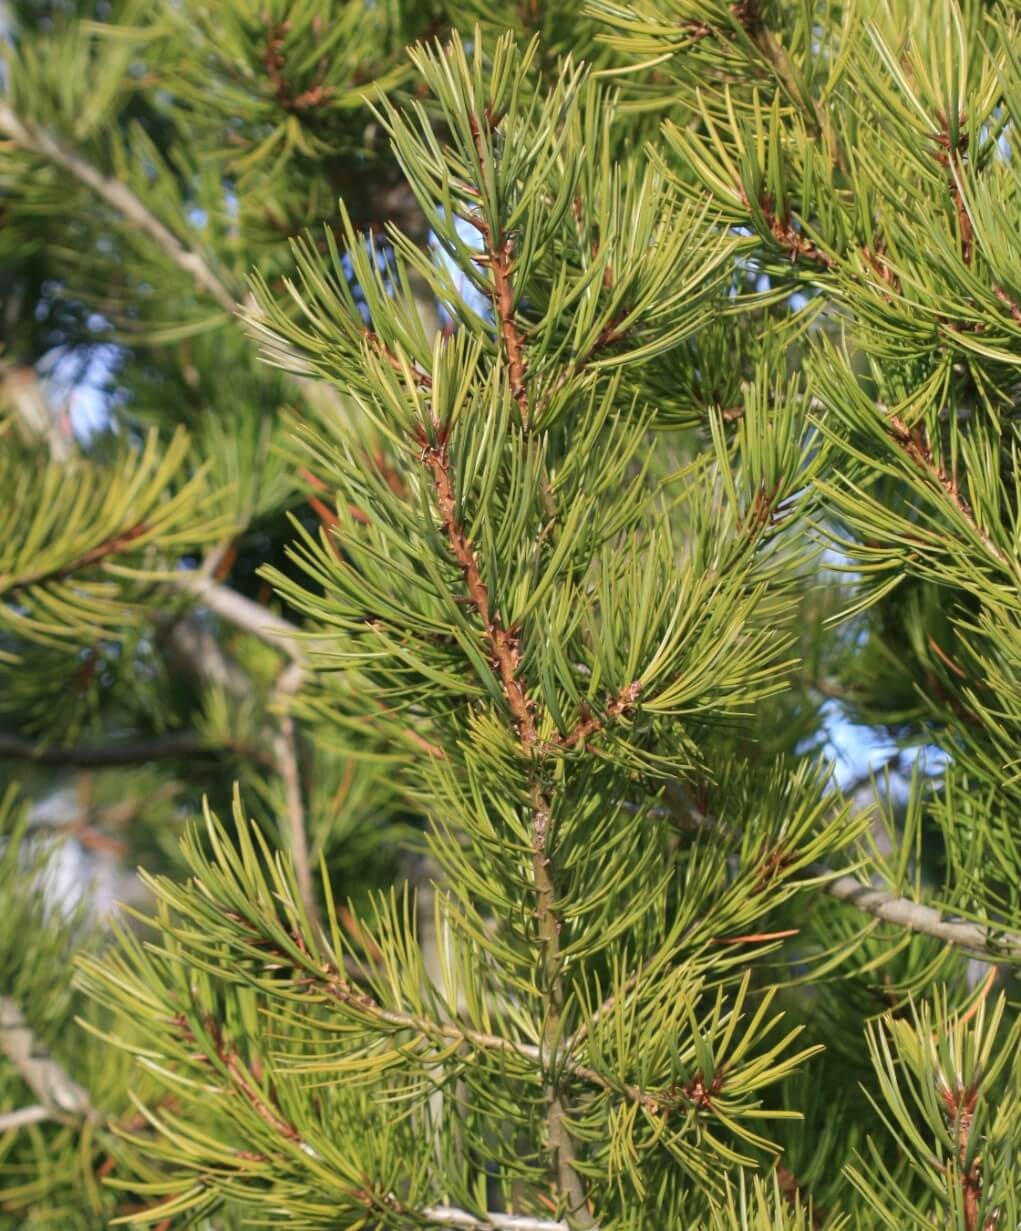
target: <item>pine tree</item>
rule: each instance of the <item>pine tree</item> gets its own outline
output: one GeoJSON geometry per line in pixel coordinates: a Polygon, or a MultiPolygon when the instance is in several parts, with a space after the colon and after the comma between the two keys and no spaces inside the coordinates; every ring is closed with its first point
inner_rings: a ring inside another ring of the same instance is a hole
{"type": "Polygon", "coordinates": [[[970,1],[478,0],[465,4],[348,0],[25,0],[8,4],[0,120],[0,493],[0,1228],[459,1228],[473,1231],[1006,1230],[1021,1225],[1021,1018],[1014,969],[1021,952],[1021,861],[1013,821],[1021,796],[1021,642],[1018,369],[1021,358],[1021,186],[1012,141],[1021,98],[1017,6],[970,1]],[[882,772],[839,785],[830,742],[834,717],[870,728],[893,752],[882,772]],[[141,869],[112,914],[53,879],[68,850],[109,869],[141,869]],[[76,434],[59,390],[98,384],[103,422],[76,434]]]}

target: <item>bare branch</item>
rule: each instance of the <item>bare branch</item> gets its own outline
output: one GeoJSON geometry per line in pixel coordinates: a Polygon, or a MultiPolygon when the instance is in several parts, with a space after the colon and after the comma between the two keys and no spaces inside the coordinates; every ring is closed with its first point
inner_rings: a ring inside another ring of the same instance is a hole
{"type": "Polygon", "coordinates": [[[175,658],[187,666],[195,676],[203,682],[220,687],[229,695],[240,699],[246,697],[251,689],[251,681],[248,675],[227,653],[205,620],[193,612],[184,616],[174,616],[169,620],[156,622],[160,635],[165,638],[175,658]]]}
{"type": "Polygon", "coordinates": [[[862,882],[855,877],[834,872],[821,864],[813,864],[810,870],[814,876],[828,878],[820,887],[836,898],[880,919],[982,955],[990,960],[1007,956],[1021,956],[1021,935],[1010,933],[998,933],[988,926],[962,920],[948,920],[937,909],[862,882]]]}
{"type": "Polygon", "coordinates": [[[7,1113],[0,1114],[0,1133],[55,1119],[52,1109],[42,1105],[34,1105],[13,1110],[7,1113]]]}
{"type": "Polygon", "coordinates": [[[502,1214],[490,1212],[478,1216],[463,1210],[446,1206],[431,1206],[418,1211],[418,1218],[427,1224],[454,1228],[458,1231],[570,1231],[568,1223],[560,1220],[552,1221],[525,1215],[502,1214]]]}
{"type": "Polygon", "coordinates": [[[25,1083],[55,1118],[61,1118],[60,1113],[76,1117],[94,1118],[96,1114],[87,1091],[70,1077],[60,1064],[53,1060],[26,1020],[19,1004],[9,996],[0,996],[0,1050],[6,1055],[25,1083]]]}
{"type": "Polygon", "coordinates": [[[171,261],[233,317],[236,307],[235,297],[203,258],[183,245],[174,235],[127,186],[115,179],[103,175],[92,165],[40,127],[18,116],[7,103],[0,102],[0,131],[24,149],[42,156],[88,187],[113,208],[132,226],[152,239],[171,261]]]}
{"type": "Polygon", "coordinates": [[[215,754],[219,749],[197,734],[183,731],[152,738],[87,745],[67,746],[40,744],[11,735],[0,733],[0,758],[27,761],[42,765],[87,768],[101,768],[127,766],[158,760],[202,754],[215,754]]]}
{"type": "Polygon", "coordinates": [[[14,407],[24,431],[29,438],[41,438],[47,442],[51,456],[58,461],[66,461],[71,454],[73,438],[69,415],[66,411],[59,413],[51,404],[34,368],[15,366],[0,359],[0,397],[14,407]]]}
{"type": "MultiPolygon", "coordinates": [[[[819,889],[867,914],[984,956],[988,960],[1021,955],[1021,934],[998,932],[995,928],[962,920],[948,920],[935,908],[899,895],[888,889],[868,884],[852,876],[833,870],[821,862],[815,862],[806,869],[817,883],[819,889]]],[[[665,797],[669,805],[667,811],[689,831],[704,832],[717,827],[717,818],[696,807],[679,788],[668,788],[665,797]]]]}
{"type": "Polygon", "coordinates": [[[176,589],[193,596],[207,608],[242,630],[278,648],[295,662],[304,662],[304,652],[300,642],[300,628],[228,587],[196,571],[176,573],[171,581],[176,589]]]}
{"type": "Polygon", "coordinates": [[[283,787],[290,852],[294,865],[298,888],[307,917],[315,927],[319,924],[314,887],[304,804],[302,793],[295,724],[286,707],[300,689],[305,679],[305,668],[298,662],[292,662],[280,675],[274,692],[273,703],[284,707],[279,718],[279,729],[274,742],[274,755],[279,776],[283,787]]]}

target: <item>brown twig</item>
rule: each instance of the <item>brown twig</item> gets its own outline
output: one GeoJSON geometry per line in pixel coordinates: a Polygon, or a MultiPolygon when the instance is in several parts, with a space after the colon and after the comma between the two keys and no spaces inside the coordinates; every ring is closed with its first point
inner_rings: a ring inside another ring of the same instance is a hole
{"type": "Polygon", "coordinates": [[[948,189],[957,220],[962,259],[968,267],[972,264],[974,229],[960,186],[960,178],[969,144],[969,136],[965,129],[966,117],[962,114],[958,120],[958,134],[956,140],[952,136],[946,115],[940,112],[937,117],[941,130],[931,137],[937,147],[934,157],[938,165],[948,172],[948,189]]]}
{"type": "MultiPolygon", "coordinates": [[[[836,259],[813,242],[792,221],[789,210],[785,210],[782,218],[776,213],[773,198],[769,193],[763,192],[758,203],[771,233],[778,245],[788,253],[793,266],[799,259],[812,262],[827,270],[833,269],[837,263],[836,259]]],[[[752,207],[743,189],[739,189],[740,197],[747,209],[752,207]]]]}
{"type": "Polygon", "coordinates": [[[1007,566],[1008,560],[985,531],[979,526],[971,506],[960,490],[957,478],[942,465],[936,463],[928,437],[922,427],[911,428],[899,416],[891,414],[887,416],[889,434],[904,453],[917,467],[935,481],[989,552],[1000,563],[1007,566]]]}
{"type": "Polygon", "coordinates": [[[812,1203],[804,1185],[795,1173],[785,1166],[778,1160],[776,1164],[777,1183],[781,1194],[791,1205],[800,1204],[807,1205],[810,1211],[811,1226],[816,1229],[824,1226],[829,1216],[827,1212],[812,1203]]]}
{"type": "MultiPolygon", "coordinates": [[[[560,747],[573,747],[584,743],[593,735],[602,729],[605,724],[603,720],[594,714],[586,712],[568,735],[556,738],[553,742],[560,747]]],[[[624,687],[616,696],[607,699],[605,710],[607,718],[618,718],[626,716],[637,703],[641,693],[642,685],[639,679],[624,687]]]]}
{"type": "MultiPolygon", "coordinates": [[[[332,554],[338,562],[342,562],[344,557],[338,534],[339,518],[335,510],[317,496],[308,494],[305,499],[326,532],[325,539],[332,554]]],[[[355,504],[348,502],[347,510],[355,521],[363,525],[369,525],[371,520],[367,514],[355,504]]],[[[301,469],[300,476],[315,490],[328,491],[327,485],[306,469],[301,469]]]]}
{"type": "Polygon", "coordinates": [[[422,441],[421,458],[431,473],[442,525],[453,553],[464,575],[469,599],[479,615],[503,689],[504,694],[522,743],[526,750],[531,750],[539,741],[531,704],[519,675],[521,657],[518,637],[513,630],[506,628],[498,616],[491,608],[488,588],[482,576],[479,561],[457,517],[457,507],[451,471],[449,452],[445,441],[436,445],[422,441]]]}
{"type": "Polygon", "coordinates": [[[270,81],[275,99],[284,110],[293,113],[317,108],[329,101],[333,93],[332,88],[322,83],[328,61],[322,60],[319,66],[316,79],[311,86],[296,95],[284,72],[286,61],[284,47],[291,23],[285,20],[271,27],[268,36],[262,62],[270,81]]]}
{"type": "Polygon", "coordinates": [[[549,1145],[556,1162],[559,1185],[568,1202],[573,1220],[582,1229],[594,1225],[577,1162],[576,1148],[568,1124],[567,1106],[557,1070],[567,1062],[558,1052],[565,1001],[559,936],[562,925],[556,910],[556,890],[547,846],[552,822],[550,802],[542,788],[536,761],[542,753],[531,702],[520,673],[521,655],[518,633],[504,625],[493,605],[474,550],[457,516],[457,504],[449,453],[443,430],[438,430],[438,444],[420,438],[421,458],[432,476],[436,501],[451,550],[463,573],[469,601],[478,612],[522,750],[529,763],[529,803],[532,815],[532,866],[536,905],[536,925],[542,960],[545,1019],[540,1062],[547,1077],[545,1091],[549,1145]]]}
{"type": "Polygon", "coordinates": [[[1006,306],[1013,321],[1018,324],[1021,324],[1021,306],[1009,295],[1001,287],[994,287],[993,292],[997,299],[1006,306]]]}
{"type": "MultiPolygon", "coordinates": [[[[505,355],[511,392],[518,406],[523,428],[527,429],[530,415],[529,400],[525,382],[526,370],[524,340],[516,321],[515,308],[515,293],[512,279],[514,242],[512,235],[495,236],[491,224],[478,215],[468,215],[468,220],[479,231],[486,249],[475,260],[490,269],[492,280],[491,294],[505,355]]],[[[470,116],[471,129],[480,166],[484,174],[487,161],[487,153],[482,131],[483,122],[493,133],[500,122],[487,108],[483,118],[470,116]]]]}
{"type": "MultiPolygon", "coordinates": [[[[899,293],[901,289],[899,279],[887,259],[885,245],[881,237],[874,239],[873,247],[862,246],[861,251],[865,259],[882,282],[889,288],[891,293],[899,293]]],[[[890,295],[885,296],[889,301],[890,295]]]]}
{"type": "MultiPolygon", "coordinates": [[[[979,1092],[977,1084],[965,1085],[958,1080],[952,1088],[941,1080],[938,1089],[945,1117],[954,1136],[957,1152],[965,1231],[980,1231],[979,1225],[982,1188],[981,1156],[976,1152],[969,1162],[971,1132],[979,1092]]],[[[996,1220],[995,1216],[986,1222],[986,1228],[994,1228],[996,1220]]]]}
{"type": "Polygon", "coordinates": [[[397,354],[388,347],[373,330],[366,326],[362,332],[362,336],[372,351],[385,361],[397,374],[402,375],[409,369],[418,386],[425,390],[432,389],[432,379],[429,373],[411,363],[406,366],[397,354]]]}

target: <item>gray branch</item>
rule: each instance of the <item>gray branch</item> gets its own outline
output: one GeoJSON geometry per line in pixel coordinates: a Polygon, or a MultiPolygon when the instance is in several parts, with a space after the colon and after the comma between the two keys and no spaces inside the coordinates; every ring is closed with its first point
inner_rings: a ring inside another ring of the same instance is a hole
{"type": "Polygon", "coordinates": [[[281,709],[278,721],[278,730],[274,740],[274,758],[283,789],[290,851],[294,865],[298,889],[307,917],[314,927],[318,927],[318,912],[316,906],[305,810],[302,792],[295,725],[288,707],[304,682],[305,670],[300,661],[292,661],[281,673],[275,688],[272,703],[281,709]]]}
{"type": "Polygon", "coordinates": [[[198,571],[175,573],[172,583],[176,589],[191,595],[204,606],[243,631],[247,632],[278,648],[296,663],[302,663],[305,656],[301,641],[301,630],[295,625],[228,587],[209,578],[198,571]]]}
{"type": "Polygon", "coordinates": [[[106,176],[44,129],[18,116],[7,103],[0,102],[0,131],[25,149],[47,159],[85,185],[120,214],[132,226],[152,239],[174,264],[186,274],[232,316],[236,309],[236,299],[202,257],[185,247],[178,239],[148,208],[135,193],[120,181],[106,176]]]}
{"type": "MultiPolygon", "coordinates": [[[[121,181],[104,175],[94,166],[43,128],[19,116],[7,103],[0,101],[0,132],[15,141],[21,148],[46,159],[89,188],[117,212],[127,224],[151,239],[170,261],[190,277],[198,288],[212,297],[232,318],[236,318],[241,305],[224,280],[200,253],[185,246],[131,189],[121,181]]],[[[334,388],[324,382],[300,378],[296,381],[312,404],[323,400],[335,406],[337,398],[334,388]]],[[[250,293],[245,299],[245,318],[258,329],[263,317],[250,293]]],[[[293,366],[296,356],[285,346],[284,351],[293,366]]]]}
{"type": "Polygon", "coordinates": [[[0,1113],[0,1133],[54,1119],[54,1114],[52,1109],[42,1105],[35,1105],[17,1109],[4,1113],[0,1113]]]}
{"type": "Polygon", "coordinates": [[[67,766],[81,768],[100,768],[127,766],[157,760],[217,752],[216,748],[194,733],[176,733],[152,738],[87,745],[67,746],[40,744],[11,735],[0,733],[0,759],[12,759],[50,766],[67,766]]]}
{"type": "Polygon", "coordinates": [[[0,995],[0,1049],[7,1057],[43,1107],[49,1110],[50,1116],[58,1119],[64,1116],[91,1118],[96,1114],[87,1091],[70,1077],[61,1065],[53,1059],[29,1026],[18,1003],[10,997],[0,995]]]}
{"type": "MultiPolygon", "coordinates": [[[[999,932],[993,927],[964,920],[948,919],[935,908],[902,896],[886,888],[869,884],[817,862],[806,869],[818,881],[817,888],[869,915],[962,948],[991,961],[1001,958],[1021,957],[1021,934],[999,932]]],[[[665,794],[669,814],[689,831],[700,832],[717,828],[719,824],[717,817],[701,812],[680,789],[670,784],[665,794]]]]}
{"type": "Polygon", "coordinates": [[[501,1214],[489,1212],[478,1216],[457,1208],[444,1206],[432,1206],[419,1211],[419,1218],[428,1224],[454,1228],[460,1231],[571,1231],[567,1223],[560,1220],[547,1220],[526,1215],[501,1214]]]}
{"type": "Polygon", "coordinates": [[[935,908],[863,882],[852,876],[837,873],[821,864],[814,864],[810,870],[814,876],[827,878],[820,887],[839,900],[877,918],[960,947],[990,959],[1021,956],[1021,935],[1007,932],[999,933],[991,927],[964,920],[950,920],[935,908]]]}

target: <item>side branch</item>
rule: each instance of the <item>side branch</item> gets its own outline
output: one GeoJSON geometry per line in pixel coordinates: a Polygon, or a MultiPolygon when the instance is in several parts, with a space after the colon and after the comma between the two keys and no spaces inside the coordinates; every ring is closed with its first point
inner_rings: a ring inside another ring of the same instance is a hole
{"type": "MultiPolygon", "coordinates": [[[[372,329],[365,327],[362,336],[372,351],[385,361],[396,373],[403,376],[407,370],[398,355],[388,347],[372,329]]],[[[419,388],[427,390],[432,388],[432,376],[413,363],[410,367],[411,374],[419,388]]]]}
{"type": "Polygon", "coordinates": [[[446,1206],[431,1206],[418,1211],[418,1217],[426,1224],[453,1228],[457,1231],[570,1231],[567,1223],[560,1220],[553,1221],[524,1215],[503,1214],[490,1212],[477,1216],[466,1211],[446,1206]]]}
{"type": "MultiPolygon", "coordinates": [[[[1021,934],[1008,932],[998,933],[988,926],[967,921],[947,919],[935,908],[902,896],[888,889],[867,884],[854,876],[837,872],[821,862],[814,862],[806,870],[818,883],[818,889],[867,914],[973,952],[988,961],[1021,956],[1021,934]]],[[[666,811],[687,829],[700,833],[718,826],[717,818],[690,805],[686,809],[680,792],[669,793],[670,806],[666,811]]],[[[599,1012],[603,1012],[613,1003],[611,997],[599,1012]]],[[[621,990],[629,991],[636,975],[621,990]]]]}
{"type": "Polygon", "coordinates": [[[18,591],[26,588],[64,580],[85,569],[101,563],[105,560],[126,550],[150,528],[144,523],[138,523],[110,537],[67,564],[48,571],[41,571],[22,577],[0,577],[0,593],[9,588],[18,591]]]}
{"type": "MultiPolygon", "coordinates": [[[[320,970],[320,977],[305,977],[301,982],[314,987],[318,982],[322,994],[387,1030],[406,1030],[446,1047],[451,1042],[463,1044],[482,1052],[518,1059],[539,1070],[544,1067],[546,1056],[543,1047],[510,1039],[453,1021],[437,1021],[426,1016],[385,1008],[366,992],[355,987],[331,965],[320,970]]],[[[568,1058],[561,1061],[561,1070],[584,1085],[623,1097],[627,1101],[639,1104],[651,1113],[662,1113],[669,1110],[669,1100],[631,1084],[614,1082],[595,1069],[568,1058]]],[[[274,957],[287,962],[287,955],[281,950],[273,950],[274,957]]]]}
{"type": "MultiPolygon", "coordinates": [[[[583,716],[567,736],[558,738],[555,742],[559,747],[572,747],[584,744],[592,736],[604,728],[605,721],[592,713],[583,713],[583,716]]],[[[605,707],[606,717],[615,719],[626,716],[638,701],[641,691],[641,681],[636,680],[624,688],[615,696],[608,699],[605,707]]]]}
{"type": "Polygon", "coordinates": [[[196,253],[186,248],[168,228],[154,216],[141,199],[124,184],[103,174],[45,130],[18,116],[8,104],[0,101],[0,131],[24,149],[43,157],[89,188],[114,209],[132,226],[152,239],[170,260],[218,303],[228,314],[233,315],[236,307],[235,298],[207,262],[196,253]]]}
{"type": "Polygon", "coordinates": [[[43,1105],[33,1105],[15,1109],[6,1113],[0,1113],[0,1134],[12,1130],[55,1119],[53,1110],[43,1105]]]}

